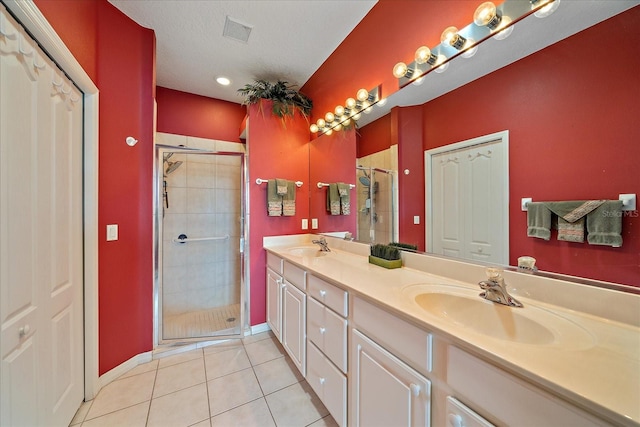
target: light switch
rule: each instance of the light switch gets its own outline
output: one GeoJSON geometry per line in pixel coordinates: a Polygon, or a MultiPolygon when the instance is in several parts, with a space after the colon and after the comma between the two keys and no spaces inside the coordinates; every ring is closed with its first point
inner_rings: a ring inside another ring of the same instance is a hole
{"type": "Polygon", "coordinates": [[[414,216],[414,219],[413,220],[415,225],[421,224],[420,223],[420,216],[414,216]]]}
{"type": "Polygon", "coordinates": [[[107,241],[113,241],[118,240],[118,225],[116,224],[110,224],[112,225],[107,225],[107,241]]]}
{"type": "Polygon", "coordinates": [[[302,222],[301,227],[303,230],[307,230],[308,228],[308,219],[304,218],[306,219],[302,219],[302,222]]]}
{"type": "Polygon", "coordinates": [[[312,229],[318,229],[318,220],[317,218],[313,218],[312,221],[312,229]]]}

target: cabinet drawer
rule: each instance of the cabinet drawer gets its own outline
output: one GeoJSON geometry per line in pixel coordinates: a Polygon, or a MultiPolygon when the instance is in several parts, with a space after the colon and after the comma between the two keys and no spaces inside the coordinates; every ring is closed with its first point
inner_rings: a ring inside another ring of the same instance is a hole
{"type": "Polygon", "coordinates": [[[347,425],[346,419],[347,411],[347,382],[346,378],[320,351],[314,344],[307,342],[307,381],[316,393],[339,426],[343,427],[347,425]]]}
{"type": "Polygon", "coordinates": [[[286,280],[290,283],[294,285],[301,290],[306,290],[306,271],[292,264],[287,261],[284,261],[283,268],[283,275],[286,280]]]}
{"type": "Polygon", "coordinates": [[[283,259],[282,259],[275,255],[269,252],[267,252],[267,266],[272,269],[272,270],[278,274],[282,275],[283,271],[283,259]]]}
{"type": "Polygon", "coordinates": [[[494,427],[494,425],[490,423],[457,400],[448,395],[446,407],[447,419],[447,427],[457,427],[461,426],[470,427],[494,427]]]}
{"type": "Polygon", "coordinates": [[[323,280],[312,275],[309,275],[308,283],[309,287],[308,294],[317,300],[321,302],[336,312],[346,318],[348,314],[348,293],[345,291],[323,280]]]}
{"type": "Polygon", "coordinates": [[[557,398],[541,390],[454,346],[449,346],[447,362],[447,381],[458,397],[481,415],[492,420],[496,425],[586,427],[610,425],[557,398]]]}
{"type": "Polygon", "coordinates": [[[353,320],[358,329],[365,331],[367,335],[376,342],[422,373],[426,374],[432,371],[432,334],[421,329],[359,298],[353,298],[353,320]]]}
{"type": "Polygon", "coordinates": [[[312,298],[308,298],[307,303],[307,338],[315,344],[342,372],[347,373],[347,321],[312,298]]]}

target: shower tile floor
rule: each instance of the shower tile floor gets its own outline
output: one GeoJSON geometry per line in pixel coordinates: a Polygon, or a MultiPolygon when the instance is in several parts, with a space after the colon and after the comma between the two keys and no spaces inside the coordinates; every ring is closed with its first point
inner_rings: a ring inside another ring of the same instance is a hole
{"type": "Polygon", "coordinates": [[[168,339],[198,337],[203,337],[239,333],[240,317],[240,304],[233,304],[231,305],[205,310],[177,314],[166,316],[163,320],[163,338],[168,339]]]}
{"type": "Polygon", "coordinates": [[[71,425],[86,427],[109,426],[143,427],[162,426],[178,427],[183,426],[211,427],[220,426],[264,427],[273,426],[317,426],[338,426],[298,371],[270,331],[238,340],[233,340],[161,358],[136,367],[101,389],[95,399],[82,404],[71,425]]]}

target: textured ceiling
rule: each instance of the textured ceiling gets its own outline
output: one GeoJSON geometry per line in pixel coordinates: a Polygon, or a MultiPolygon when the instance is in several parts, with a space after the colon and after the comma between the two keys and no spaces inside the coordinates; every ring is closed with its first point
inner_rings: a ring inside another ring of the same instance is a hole
{"type": "Polygon", "coordinates": [[[163,87],[239,103],[243,100],[235,91],[256,79],[282,79],[301,87],[375,4],[376,0],[308,0],[288,1],[260,0],[256,1],[182,0],[108,0],[116,7],[140,25],[155,30],[157,53],[157,84],[163,87]],[[227,15],[245,25],[253,27],[247,44],[222,36],[227,15]],[[222,75],[232,79],[232,84],[226,88],[216,84],[215,78],[222,75]]]}

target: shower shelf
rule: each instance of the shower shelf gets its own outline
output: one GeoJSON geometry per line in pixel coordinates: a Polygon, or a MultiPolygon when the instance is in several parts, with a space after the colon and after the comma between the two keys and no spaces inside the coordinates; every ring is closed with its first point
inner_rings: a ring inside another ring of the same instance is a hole
{"type": "Polygon", "coordinates": [[[229,239],[229,235],[222,236],[216,237],[191,238],[188,238],[186,235],[182,234],[177,238],[173,239],[173,242],[178,243],[183,243],[199,241],[223,240],[227,240],[229,239]]]}

